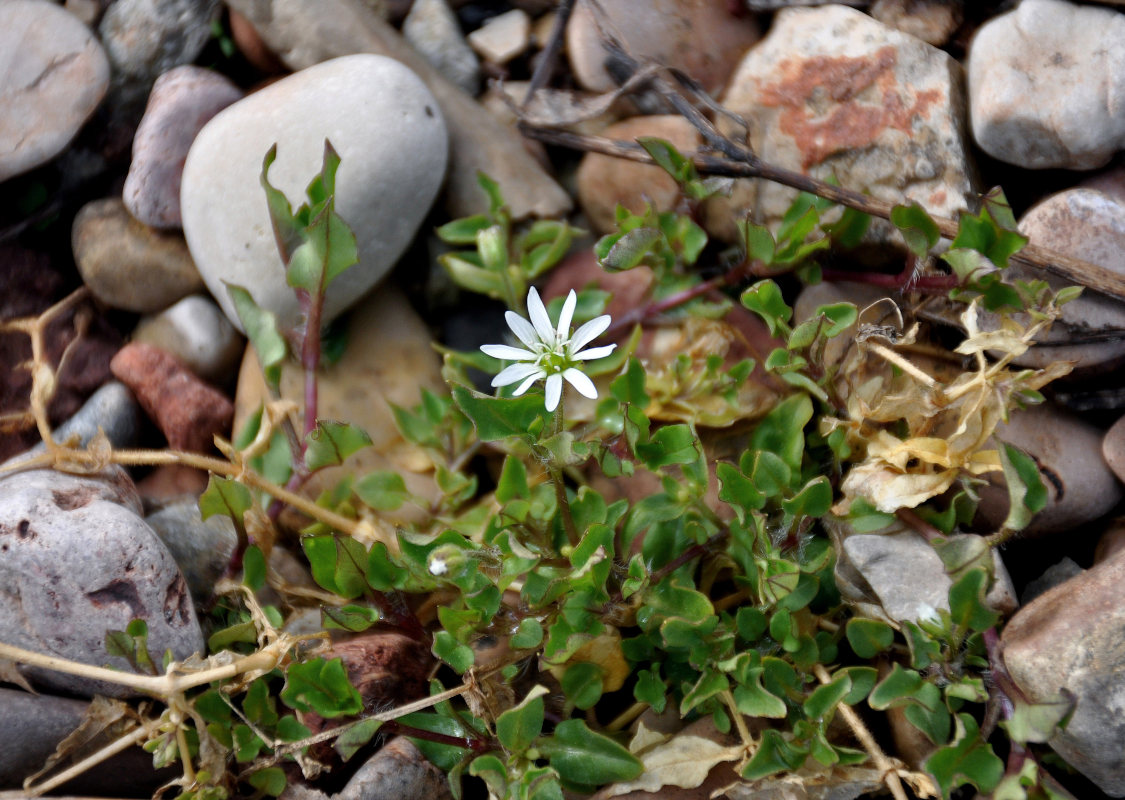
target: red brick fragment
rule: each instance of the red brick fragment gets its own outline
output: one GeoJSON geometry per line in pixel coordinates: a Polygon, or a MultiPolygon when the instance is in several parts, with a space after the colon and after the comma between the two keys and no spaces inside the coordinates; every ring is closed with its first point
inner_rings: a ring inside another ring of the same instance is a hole
{"type": "Polygon", "coordinates": [[[109,364],[113,374],[133,391],[144,410],[160,429],[173,449],[204,453],[212,449],[214,435],[229,435],[234,413],[233,404],[225,395],[202,381],[168,352],[146,343],[131,343],[119,351],[109,364]]]}

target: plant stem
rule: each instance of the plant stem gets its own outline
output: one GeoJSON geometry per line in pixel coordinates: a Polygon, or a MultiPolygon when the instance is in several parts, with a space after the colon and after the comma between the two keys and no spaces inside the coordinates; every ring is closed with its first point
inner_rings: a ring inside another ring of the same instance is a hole
{"type": "MultiPolygon", "coordinates": [[[[560,466],[552,461],[548,468],[548,476],[554,488],[557,506],[562,517],[563,524],[569,543],[573,546],[577,546],[581,539],[572,516],[567,495],[563,474],[560,466]]],[[[559,403],[555,410],[553,420],[553,436],[558,436],[562,434],[565,428],[564,409],[564,399],[560,397],[559,403]]]]}
{"type": "Polygon", "coordinates": [[[491,740],[474,736],[461,737],[439,733],[406,725],[396,720],[389,720],[381,726],[380,731],[395,735],[402,735],[408,737],[469,750],[478,754],[498,749],[497,745],[491,740]]]}
{"type": "MultiPolygon", "coordinates": [[[[907,796],[898,774],[897,765],[885,755],[872,735],[858,715],[850,706],[840,702],[837,708],[841,716],[852,730],[857,739],[870,756],[881,773],[882,778],[895,800],[907,800],[907,796]]],[[[823,665],[815,664],[813,670],[818,680],[823,684],[831,683],[831,677],[823,665]]]]}

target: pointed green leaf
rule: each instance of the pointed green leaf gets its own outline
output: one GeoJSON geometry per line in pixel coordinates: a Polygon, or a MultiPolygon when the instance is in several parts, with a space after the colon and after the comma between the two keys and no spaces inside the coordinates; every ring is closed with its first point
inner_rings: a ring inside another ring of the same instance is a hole
{"type": "Polygon", "coordinates": [[[643,770],[641,762],[625,748],[610,738],[590,730],[582,720],[573,719],[564,721],[557,726],[553,736],[541,738],[537,743],[538,750],[549,759],[550,765],[556,769],[562,779],[574,784],[593,787],[613,782],[631,780],[639,776],[643,770]]]}
{"type": "Polygon", "coordinates": [[[315,430],[310,431],[306,437],[306,450],[304,458],[305,465],[310,472],[329,466],[341,465],[348,457],[359,450],[372,444],[370,436],[361,428],[351,424],[317,419],[315,430]]]}
{"type": "Polygon", "coordinates": [[[353,490],[360,500],[369,507],[377,511],[392,511],[400,508],[405,501],[409,493],[400,474],[386,470],[378,470],[365,475],[353,484],[353,490]]]}
{"type": "Polygon", "coordinates": [[[282,365],[288,353],[286,342],[279,331],[276,314],[260,307],[246,289],[229,283],[225,283],[229,295],[248,338],[254,347],[267,384],[274,392],[278,391],[282,365]]]}
{"type": "Polygon", "coordinates": [[[501,744],[512,754],[520,754],[527,750],[542,731],[545,715],[543,696],[548,691],[540,686],[532,690],[519,705],[501,714],[496,720],[496,734],[501,744]]]}
{"type": "Polygon", "coordinates": [[[848,641],[856,655],[864,659],[870,659],[889,648],[893,644],[894,636],[894,630],[891,626],[881,621],[872,619],[853,618],[847,621],[846,634],[848,641]]]}

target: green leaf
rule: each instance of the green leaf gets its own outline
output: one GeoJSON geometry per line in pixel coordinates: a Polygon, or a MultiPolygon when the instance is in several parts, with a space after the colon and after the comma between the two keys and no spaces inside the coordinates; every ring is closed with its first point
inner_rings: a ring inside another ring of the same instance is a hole
{"type": "Polygon", "coordinates": [[[526,751],[541,733],[545,716],[543,695],[547,694],[547,690],[540,686],[532,690],[519,705],[501,714],[496,720],[496,734],[501,744],[512,754],[520,754],[526,751]]]}
{"type": "Polygon", "coordinates": [[[481,214],[455,220],[438,227],[435,232],[440,239],[448,244],[467,245],[475,244],[478,232],[490,226],[492,222],[488,216],[481,214]]]}
{"type": "Polygon", "coordinates": [[[610,388],[611,394],[621,403],[627,403],[635,405],[643,409],[648,405],[650,398],[645,389],[646,374],[640,360],[631,356],[624,372],[612,381],[610,388]]]}
{"type": "Polygon", "coordinates": [[[780,288],[773,280],[769,279],[757,282],[742,294],[741,301],[744,306],[759,315],[766,322],[772,336],[787,336],[789,332],[789,327],[788,323],[792,316],[792,310],[784,301],[780,288]]]}
{"type": "Polygon", "coordinates": [[[999,619],[999,614],[991,609],[984,600],[990,579],[988,573],[981,569],[975,569],[968,572],[953,584],[949,591],[950,613],[954,622],[973,631],[981,632],[994,626],[999,619]]]}
{"type": "Polygon", "coordinates": [[[348,457],[359,450],[372,444],[372,440],[364,430],[352,424],[331,421],[317,420],[315,429],[309,432],[305,438],[306,448],[304,459],[305,465],[310,472],[329,466],[342,464],[348,457]]]}
{"type": "Polygon", "coordinates": [[[264,157],[260,181],[266,195],[268,209],[277,247],[283,263],[288,263],[292,253],[300,243],[301,222],[293,215],[290,203],[284,194],[269,183],[268,172],[277,157],[277,146],[275,142],[264,157]]]}
{"type": "Polygon", "coordinates": [[[600,265],[609,272],[619,272],[632,269],[643,264],[656,247],[664,242],[664,235],[659,229],[647,227],[640,227],[612,237],[606,237],[598,244],[606,250],[599,258],[600,265]]]}
{"type": "Polygon", "coordinates": [[[981,740],[978,725],[971,715],[964,713],[956,715],[956,737],[953,744],[940,748],[925,763],[925,768],[935,779],[944,797],[948,797],[953,789],[969,782],[981,793],[988,794],[997,786],[1004,774],[1004,764],[995,754],[990,745],[981,740]]]}
{"type": "Polygon", "coordinates": [[[774,238],[766,227],[752,224],[747,220],[741,220],[736,223],[747,258],[753,261],[759,261],[765,266],[769,266],[773,261],[776,247],[774,238]]]}
{"type": "Polygon", "coordinates": [[[406,572],[391,560],[386,545],[381,542],[375,542],[368,554],[366,572],[366,580],[371,587],[378,591],[385,592],[397,587],[401,579],[405,577],[406,572]]]}
{"type": "Polygon", "coordinates": [[[819,476],[809,481],[797,494],[788,499],[782,501],[782,508],[788,514],[794,517],[820,517],[827,514],[832,504],[832,491],[831,484],[825,476],[819,476]]]}
{"type": "Polygon", "coordinates": [[[680,716],[685,716],[704,702],[729,689],[729,680],[723,673],[713,670],[705,670],[692,687],[684,694],[680,707],[680,716]]]}
{"type": "Polygon", "coordinates": [[[394,511],[402,506],[409,494],[402,476],[398,473],[387,470],[378,470],[365,475],[353,484],[353,491],[362,502],[372,509],[378,511],[394,511]]]}
{"type": "Polygon", "coordinates": [[[662,467],[677,464],[688,464],[698,458],[702,447],[691,427],[685,424],[671,424],[658,428],[647,443],[638,443],[635,449],[637,457],[650,469],[655,471],[662,467]]]}
{"type": "Polygon", "coordinates": [[[758,641],[766,631],[768,623],[766,616],[760,609],[748,606],[743,606],[736,611],[735,620],[738,635],[748,642],[752,643],[758,641]]]}
{"type": "Polygon", "coordinates": [[[889,674],[873,689],[868,699],[869,705],[876,710],[884,710],[888,708],[901,706],[915,699],[924,682],[920,674],[915,671],[904,669],[901,665],[896,663],[889,674]]]}
{"type": "Polygon", "coordinates": [[[806,716],[813,720],[825,718],[848,696],[852,687],[850,678],[846,672],[841,672],[836,675],[831,682],[818,686],[809,696],[802,706],[806,716]]]}
{"type": "Polygon", "coordinates": [[[511,638],[509,643],[512,648],[521,649],[537,648],[543,641],[543,631],[541,623],[533,618],[524,618],[520,623],[515,634],[511,638]]]}
{"type": "Polygon", "coordinates": [[[1077,697],[1065,688],[1060,691],[1061,696],[1056,700],[1040,703],[1030,703],[1018,698],[1012,698],[1014,706],[1011,718],[1000,723],[1008,732],[1013,741],[1021,744],[1032,743],[1046,743],[1057,733],[1066,727],[1077,705],[1077,697]]]}
{"type": "MultiPolygon", "coordinates": [[[[454,737],[464,738],[468,733],[467,727],[459,718],[431,712],[416,712],[397,718],[402,724],[422,730],[454,737]]],[[[427,759],[441,770],[449,772],[468,755],[467,749],[448,744],[416,738],[410,738],[427,759]]]]}
{"type": "Polygon", "coordinates": [[[682,184],[696,177],[696,170],[691,161],[684,157],[674,145],[668,141],[655,137],[639,137],[635,140],[653,159],[657,165],[664,169],[677,183],[682,184]]]}
{"type": "Polygon", "coordinates": [[[478,170],[477,175],[478,184],[488,197],[490,206],[489,211],[489,215],[495,218],[504,206],[504,202],[501,190],[499,184],[483,172],[478,170]]]}
{"type": "Polygon", "coordinates": [[[1031,521],[1035,514],[1044,508],[1048,499],[1047,491],[1041,479],[1040,471],[1035,461],[1021,450],[1010,444],[1002,443],[999,451],[1008,489],[1010,508],[1008,515],[1002,526],[1006,529],[1016,531],[1024,529],[1031,521]]]}
{"type": "Polygon", "coordinates": [[[279,331],[276,315],[272,312],[258,306],[250,293],[242,287],[226,283],[227,290],[246,335],[254,347],[267,384],[274,392],[278,392],[281,373],[281,366],[289,352],[284,338],[279,331]]]}
{"type": "Polygon", "coordinates": [[[725,462],[719,462],[716,466],[716,474],[721,486],[719,495],[720,499],[736,507],[746,511],[763,509],[767,498],[755,487],[754,483],[735,466],[725,462]]]}
{"type": "Polygon", "coordinates": [[[530,491],[527,480],[527,472],[521,460],[509,454],[505,459],[495,493],[498,501],[505,504],[513,500],[529,498],[530,491]]]}
{"type": "Polygon", "coordinates": [[[747,780],[754,781],[782,771],[795,771],[806,761],[807,752],[783,738],[782,734],[775,730],[767,730],[763,732],[761,744],[742,772],[742,777],[747,780]]]}
{"type": "Polygon", "coordinates": [[[547,415],[542,397],[538,395],[526,395],[515,398],[494,398],[457,385],[451,392],[457,405],[472,422],[481,441],[490,442],[514,436],[518,436],[525,439],[534,436],[534,432],[542,430],[547,415]]]}
{"type": "Polygon", "coordinates": [[[550,765],[556,769],[563,780],[578,785],[591,787],[619,781],[633,780],[643,772],[643,764],[625,748],[610,738],[590,730],[582,720],[571,719],[558,724],[553,736],[541,738],[537,744],[539,751],[548,758],[550,765]]]}
{"type": "Polygon", "coordinates": [[[280,695],[282,701],[289,707],[302,712],[312,711],[325,718],[358,714],[363,708],[362,699],[350,682],[341,659],[337,658],[327,661],[317,658],[306,662],[291,664],[286,673],[286,681],[280,695]]]}
{"type": "Polygon", "coordinates": [[[756,427],[751,439],[751,449],[768,451],[781,457],[794,473],[799,474],[805,447],[804,428],[812,417],[813,409],[811,398],[804,394],[795,394],[778,403],[774,408],[756,427]]]}
{"type": "Polygon", "coordinates": [[[642,669],[637,672],[637,682],[634,688],[634,696],[638,702],[646,703],[658,714],[663,713],[667,701],[666,686],[659,676],[659,664],[650,669],[642,669]]]}
{"type": "Polygon", "coordinates": [[[265,582],[266,574],[266,561],[261,549],[255,545],[249,545],[246,550],[243,557],[243,583],[252,590],[256,592],[262,588],[265,582]]]}
{"type": "Polygon", "coordinates": [[[787,707],[784,701],[764,688],[762,684],[762,676],[764,671],[762,667],[752,668],[747,681],[734,687],[732,693],[736,706],[740,712],[748,716],[778,719],[784,719],[787,715],[787,707]]]}
{"type": "Polygon", "coordinates": [[[575,662],[568,666],[561,681],[562,690],[566,696],[578,709],[585,710],[592,708],[600,699],[603,693],[603,669],[598,665],[591,662],[575,662]]]}
{"type": "Polygon", "coordinates": [[[846,673],[849,677],[852,688],[842,701],[848,705],[856,705],[866,699],[877,682],[878,672],[874,667],[865,667],[858,666],[842,669],[837,673],[846,673]]]}
{"type": "Polygon", "coordinates": [[[937,225],[925,210],[914,201],[907,205],[897,205],[892,209],[890,217],[892,223],[900,230],[909,249],[919,258],[925,258],[940,238],[940,231],[937,225]]]}
{"type": "Polygon", "coordinates": [[[922,688],[925,699],[929,701],[929,707],[922,704],[914,704],[907,706],[904,710],[904,717],[936,745],[943,745],[948,742],[952,723],[950,712],[941,701],[941,691],[934,685],[925,682],[922,688]]]}
{"type": "Polygon", "coordinates": [[[779,456],[767,450],[759,450],[755,454],[751,476],[751,480],[758,491],[765,497],[775,497],[788,488],[792,477],[792,470],[789,464],[779,456]]]}
{"type": "Polygon", "coordinates": [[[352,600],[365,593],[368,587],[366,575],[369,555],[361,543],[349,536],[340,535],[306,537],[301,542],[309,561],[314,580],[325,589],[352,600]]]}
{"type": "Polygon", "coordinates": [[[366,630],[379,621],[381,615],[377,609],[350,604],[342,607],[333,607],[327,606],[322,608],[322,617],[325,628],[359,632],[366,630]]]}
{"type": "Polygon", "coordinates": [[[459,642],[446,630],[436,632],[432,649],[435,656],[448,664],[459,674],[463,674],[473,666],[475,657],[472,648],[459,642]]]}
{"type": "Polygon", "coordinates": [[[891,626],[879,620],[857,618],[853,618],[847,621],[846,635],[852,649],[860,658],[869,659],[890,648],[894,639],[894,631],[891,626]]]}
{"type": "Polygon", "coordinates": [[[383,724],[381,720],[371,719],[365,719],[348,727],[336,740],[333,746],[342,759],[346,762],[371,740],[383,724]]]}
{"type": "Polygon", "coordinates": [[[229,516],[240,530],[243,526],[243,516],[253,505],[252,497],[248,488],[234,479],[224,478],[211,474],[206,489],[199,499],[199,506],[202,519],[206,520],[217,514],[229,516]]]}

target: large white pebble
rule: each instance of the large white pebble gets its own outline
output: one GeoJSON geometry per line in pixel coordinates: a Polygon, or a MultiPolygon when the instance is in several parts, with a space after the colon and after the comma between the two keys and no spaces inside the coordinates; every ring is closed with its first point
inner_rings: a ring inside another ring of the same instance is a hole
{"type": "Polygon", "coordinates": [[[447,131],[436,101],[419,78],[401,63],[385,57],[365,54],[332,59],[292,75],[224,109],[203,128],[192,145],[184,169],[181,198],[184,234],[201,276],[231,321],[242,329],[224,282],[245,286],[260,305],[276,313],[283,328],[300,323],[299,307],[278,253],[260,179],[263,160],[270,147],[277,143],[277,158],[269,172],[270,183],[284,192],[294,207],[305,201],[305,189],[321,168],[326,138],[341,156],[336,189],[337,210],[356,234],[360,260],[330,286],[323,316],[326,323],[355,302],[392,268],[426,215],[442,183],[448,155],[447,131]]]}

